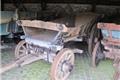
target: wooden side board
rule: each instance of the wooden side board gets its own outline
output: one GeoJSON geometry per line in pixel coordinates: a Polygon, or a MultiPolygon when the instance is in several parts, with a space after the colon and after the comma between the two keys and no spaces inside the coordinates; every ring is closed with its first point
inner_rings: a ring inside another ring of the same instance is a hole
{"type": "Polygon", "coordinates": [[[18,25],[25,27],[32,27],[39,28],[52,30],[57,31],[68,32],[68,28],[63,24],[56,23],[52,22],[48,22],[37,20],[20,20],[19,22],[18,20],[18,25]]]}
{"type": "Polygon", "coordinates": [[[116,30],[120,31],[120,23],[119,25],[114,23],[98,23],[97,26],[98,28],[103,29],[112,30],[116,30]]]}

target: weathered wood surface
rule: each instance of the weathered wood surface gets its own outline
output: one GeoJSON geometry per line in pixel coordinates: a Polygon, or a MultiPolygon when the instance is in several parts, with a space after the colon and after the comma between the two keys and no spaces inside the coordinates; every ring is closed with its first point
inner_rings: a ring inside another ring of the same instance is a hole
{"type": "Polygon", "coordinates": [[[42,56],[38,55],[40,56],[31,55],[33,54],[29,54],[23,57],[18,60],[12,62],[0,68],[0,74],[4,73],[4,72],[8,71],[13,68],[16,67],[23,66],[31,63],[39,60],[42,59],[42,56]]]}
{"type": "Polygon", "coordinates": [[[19,25],[26,27],[33,27],[37,28],[48,29],[58,31],[67,32],[68,30],[68,28],[63,24],[56,23],[52,22],[48,22],[37,20],[31,20],[33,21],[29,20],[20,20],[20,22],[18,22],[18,26],[19,25]]]}
{"type": "Polygon", "coordinates": [[[112,30],[116,30],[120,31],[120,23],[119,25],[114,23],[98,23],[98,28],[103,29],[112,30]]]}

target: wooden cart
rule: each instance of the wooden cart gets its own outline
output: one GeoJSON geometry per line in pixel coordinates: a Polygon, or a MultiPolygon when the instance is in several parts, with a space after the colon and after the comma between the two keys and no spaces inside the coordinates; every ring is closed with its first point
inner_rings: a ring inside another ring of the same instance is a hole
{"type": "Polygon", "coordinates": [[[93,61],[93,65],[95,68],[99,59],[103,59],[101,58],[100,57],[101,53],[103,55],[102,58],[104,55],[104,58],[108,58],[114,60],[113,62],[113,66],[114,66],[116,70],[115,70],[116,72],[114,76],[114,80],[120,80],[120,25],[112,23],[98,23],[98,27],[100,30],[102,34],[102,38],[97,42],[95,46],[92,55],[93,53],[92,63],[93,61]]]}
{"type": "MultiPolygon", "coordinates": [[[[82,53],[83,51],[83,50],[76,48],[72,48],[64,46],[69,42],[72,41],[82,42],[83,40],[88,42],[89,44],[89,49],[91,52],[92,48],[91,44],[92,44],[94,39],[96,39],[92,37],[97,37],[97,36],[93,34],[97,33],[96,31],[96,24],[98,20],[99,17],[100,19],[100,15],[92,13],[82,13],[78,16],[71,16],[66,18],[62,18],[58,20],[53,20],[55,21],[48,22],[37,20],[20,20],[17,22],[19,26],[20,25],[23,28],[25,35],[21,37],[25,39],[19,43],[16,47],[15,52],[15,56],[17,60],[15,64],[10,67],[12,67],[16,65],[23,65],[28,63],[25,63],[27,60],[25,56],[31,55],[36,57],[35,60],[42,59],[52,63],[51,71],[50,74],[51,80],[66,80],[73,68],[74,64],[74,53],[82,53]]],[[[5,71],[10,68],[7,67],[7,68],[3,70],[5,71]]],[[[33,61],[28,61],[31,62],[33,61]]]]}

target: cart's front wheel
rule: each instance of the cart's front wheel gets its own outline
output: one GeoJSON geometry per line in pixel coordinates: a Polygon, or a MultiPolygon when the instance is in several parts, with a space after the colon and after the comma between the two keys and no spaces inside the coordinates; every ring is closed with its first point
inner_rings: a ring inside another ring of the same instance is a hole
{"type": "Polygon", "coordinates": [[[68,77],[73,68],[74,64],[74,55],[73,51],[67,48],[62,49],[60,52],[59,52],[55,58],[51,68],[51,71],[50,75],[52,80],[66,80],[68,77]]]}
{"type": "Polygon", "coordinates": [[[19,42],[15,49],[15,58],[18,59],[26,55],[27,53],[27,46],[25,41],[23,40],[19,42]]]}

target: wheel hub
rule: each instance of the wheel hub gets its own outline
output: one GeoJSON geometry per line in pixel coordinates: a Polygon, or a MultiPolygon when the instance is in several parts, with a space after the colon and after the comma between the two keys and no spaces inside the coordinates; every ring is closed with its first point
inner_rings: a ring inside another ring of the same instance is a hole
{"type": "Polygon", "coordinates": [[[73,66],[70,62],[69,64],[69,61],[65,60],[62,64],[61,69],[61,71],[65,72],[69,72],[67,71],[71,72],[73,68],[73,66]]]}

